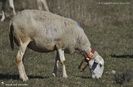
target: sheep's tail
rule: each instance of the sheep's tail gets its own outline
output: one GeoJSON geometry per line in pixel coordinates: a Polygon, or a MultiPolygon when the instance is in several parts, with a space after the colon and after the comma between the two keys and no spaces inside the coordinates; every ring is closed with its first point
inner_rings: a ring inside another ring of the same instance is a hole
{"type": "Polygon", "coordinates": [[[12,22],[9,27],[10,32],[9,33],[10,45],[12,49],[13,51],[14,49],[14,34],[13,36],[14,28],[12,22]]]}

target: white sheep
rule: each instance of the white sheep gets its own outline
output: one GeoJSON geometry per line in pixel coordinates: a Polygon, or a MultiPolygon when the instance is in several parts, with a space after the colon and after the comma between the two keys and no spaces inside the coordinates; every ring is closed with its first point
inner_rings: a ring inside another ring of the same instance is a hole
{"type": "Polygon", "coordinates": [[[25,10],[21,12],[20,12],[15,16],[13,18],[10,23],[10,35],[9,33],[11,46],[13,49],[14,47],[13,43],[16,42],[16,43],[19,47],[19,49],[16,58],[16,62],[18,67],[20,78],[24,81],[28,80],[28,78],[25,72],[24,66],[22,61],[23,57],[24,54],[27,47],[27,46],[31,49],[40,52],[49,52],[56,51],[56,55],[55,64],[53,72],[53,75],[56,76],[58,67],[58,62],[62,62],[61,63],[63,67],[63,77],[67,78],[66,68],[64,63],[65,59],[64,52],[67,53],[73,53],[77,51],[81,52],[88,61],[90,65],[90,68],[92,73],[92,77],[95,78],[100,78],[102,75],[104,68],[104,61],[102,57],[95,51],[94,54],[91,50],[91,45],[86,35],[83,30],[74,20],[57,15],[50,12],[37,10],[25,10]]]}

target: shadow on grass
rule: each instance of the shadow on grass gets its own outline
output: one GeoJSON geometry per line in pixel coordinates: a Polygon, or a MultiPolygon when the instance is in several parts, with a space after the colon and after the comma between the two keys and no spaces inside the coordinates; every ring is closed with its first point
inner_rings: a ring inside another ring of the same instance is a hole
{"type": "Polygon", "coordinates": [[[133,58],[133,55],[118,55],[114,54],[112,55],[111,56],[111,57],[120,58],[133,58]]]}
{"type": "Polygon", "coordinates": [[[85,79],[91,79],[91,77],[89,76],[80,76],[80,78],[85,79]]]}
{"type": "MultiPolygon", "coordinates": [[[[9,80],[7,79],[19,80],[19,78],[20,80],[19,75],[11,74],[6,74],[0,73],[0,80],[9,80]]],[[[49,76],[41,77],[43,76],[38,76],[28,75],[29,79],[45,79],[49,78],[49,76]]]]}
{"type": "Polygon", "coordinates": [[[91,76],[74,76],[76,77],[84,79],[91,79],[91,76]]]}

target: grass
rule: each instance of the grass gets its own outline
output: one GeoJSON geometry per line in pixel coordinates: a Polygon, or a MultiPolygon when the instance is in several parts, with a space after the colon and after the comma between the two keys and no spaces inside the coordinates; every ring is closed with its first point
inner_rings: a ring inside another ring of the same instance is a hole
{"type": "MultiPolygon", "coordinates": [[[[96,80],[89,78],[90,76],[89,70],[87,69],[83,72],[78,71],[78,66],[81,60],[82,60],[82,56],[78,54],[76,54],[70,55],[66,54],[66,64],[67,72],[69,76],[67,79],[61,78],[62,74],[61,67],[58,74],[58,77],[54,77],[52,76],[52,72],[54,64],[54,53],[38,53],[28,49],[25,55],[24,62],[27,74],[28,75],[30,80],[26,82],[22,82],[18,77],[18,73],[17,68],[15,62],[15,58],[17,51],[17,45],[14,51],[11,50],[10,47],[8,36],[8,31],[9,19],[8,19],[4,22],[0,22],[0,77],[0,81],[5,83],[4,84],[0,83],[0,87],[4,87],[12,84],[15,86],[20,86],[21,84],[26,87],[121,87],[121,85],[115,83],[113,75],[111,73],[112,70],[116,70],[118,72],[122,72],[128,69],[132,69],[133,65],[133,13],[133,8],[132,4],[133,2],[130,0],[126,0],[127,1],[131,3],[128,5],[97,5],[97,1],[104,1],[106,0],[48,0],[49,7],[52,12],[68,17],[69,17],[79,22],[79,23],[84,29],[84,30],[88,37],[92,45],[92,47],[96,49],[101,55],[104,58],[105,62],[105,70],[102,79],[98,80],[96,80]]],[[[23,2],[23,7],[21,4],[21,2],[16,0],[16,7],[17,11],[22,9],[29,8],[33,8],[36,6],[31,7],[26,5],[26,7],[24,7],[27,3],[23,2]]],[[[124,87],[133,87],[133,80],[131,80],[131,81],[122,85],[124,87]]],[[[121,2],[125,0],[119,0],[117,0],[121,2]]],[[[28,3],[33,4],[32,3],[28,1],[28,3]]],[[[112,1],[116,1],[114,0],[109,0],[112,1]]]]}

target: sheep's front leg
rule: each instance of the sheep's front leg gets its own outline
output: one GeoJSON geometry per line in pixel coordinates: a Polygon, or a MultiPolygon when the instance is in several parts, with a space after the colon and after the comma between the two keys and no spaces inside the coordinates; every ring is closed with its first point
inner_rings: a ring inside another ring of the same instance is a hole
{"type": "Polygon", "coordinates": [[[55,56],[55,62],[54,69],[52,74],[53,76],[57,76],[57,73],[59,66],[58,64],[60,59],[59,60],[59,56],[58,51],[56,51],[55,56]]]}
{"type": "Polygon", "coordinates": [[[62,64],[63,73],[63,77],[66,78],[68,77],[66,72],[65,61],[64,50],[60,49],[58,49],[59,56],[61,64],[62,64]]]}

